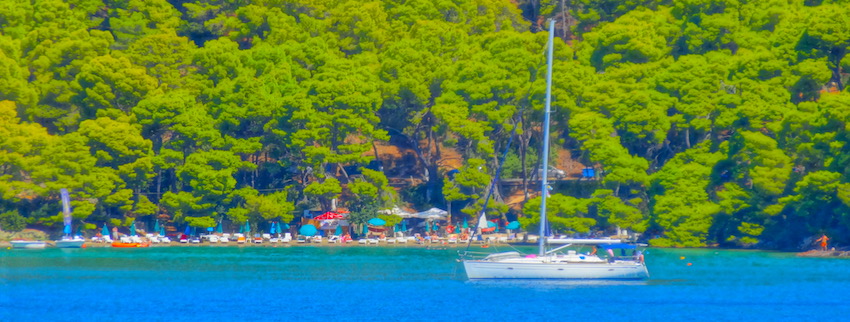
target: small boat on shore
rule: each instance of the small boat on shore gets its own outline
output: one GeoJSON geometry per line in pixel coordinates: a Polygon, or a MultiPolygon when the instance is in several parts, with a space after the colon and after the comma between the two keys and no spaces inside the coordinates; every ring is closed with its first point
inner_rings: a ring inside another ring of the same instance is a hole
{"type": "Polygon", "coordinates": [[[117,248],[132,248],[149,247],[151,243],[147,242],[143,242],[141,243],[135,242],[121,242],[117,241],[112,243],[112,247],[117,248]]]}
{"type": "Polygon", "coordinates": [[[78,236],[73,237],[75,238],[64,238],[60,240],[55,241],[55,247],[60,248],[85,248],[85,239],[78,236]]]}
{"type": "Polygon", "coordinates": [[[18,240],[14,240],[9,242],[11,243],[13,249],[44,249],[47,243],[43,241],[38,241],[18,240]]]}

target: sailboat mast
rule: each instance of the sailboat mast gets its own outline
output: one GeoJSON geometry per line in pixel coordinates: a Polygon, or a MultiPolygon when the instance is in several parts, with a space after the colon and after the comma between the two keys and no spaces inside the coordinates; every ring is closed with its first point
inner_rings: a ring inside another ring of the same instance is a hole
{"type": "Polygon", "coordinates": [[[546,203],[548,196],[548,167],[549,145],[549,129],[550,117],[551,95],[552,70],[554,39],[554,33],[555,19],[550,20],[547,59],[547,71],[544,122],[543,127],[543,145],[542,158],[541,191],[540,228],[538,241],[539,253],[540,256],[546,255],[544,247],[545,241],[545,229],[547,224],[546,213],[546,203]]]}
{"type": "Polygon", "coordinates": [[[72,223],[72,219],[70,205],[70,199],[68,190],[65,188],[60,188],[60,198],[62,203],[63,215],[64,230],[63,231],[66,236],[70,236],[72,228],[71,227],[72,223]]]}

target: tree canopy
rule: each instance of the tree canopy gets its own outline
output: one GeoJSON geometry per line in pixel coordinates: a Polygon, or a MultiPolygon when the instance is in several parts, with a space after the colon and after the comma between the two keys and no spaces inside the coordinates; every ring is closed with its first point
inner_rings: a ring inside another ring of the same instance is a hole
{"type": "MultiPolygon", "coordinates": [[[[850,244],[850,93],[847,89],[850,39],[850,3],[844,0],[796,1],[706,0],[580,1],[478,0],[436,1],[378,1],[84,0],[3,1],[0,8],[0,208],[8,226],[30,225],[57,228],[60,221],[59,188],[69,189],[77,223],[129,225],[138,219],[207,228],[225,219],[235,222],[290,221],[304,209],[331,208],[335,199],[361,217],[396,203],[449,207],[453,215],[474,217],[483,210],[504,215],[509,211],[500,188],[493,189],[496,201],[483,208],[504,150],[506,174],[520,177],[527,189],[542,157],[557,159],[567,149],[576,161],[596,169],[599,175],[587,192],[554,191],[550,204],[554,229],[576,233],[624,228],[643,233],[654,245],[798,248],[810,236],[826,232],[839,244],[850,244]],[[553,88],[552,155],[539,157],[545,84],[545,33],[542,21],[557,19],[553,88]],[[406,147],[412,155],[385,164],[386,171],[369,170],[379,144],[406,147]],[[422,184],[399,192],[390,187],[390,173],[422,184]],[[458,157],[456,169],[444,162],[449,150],[458,157]]],[[[539,201],[530,197],[518,215],[527,229],[539,224],[539,201]]]]}

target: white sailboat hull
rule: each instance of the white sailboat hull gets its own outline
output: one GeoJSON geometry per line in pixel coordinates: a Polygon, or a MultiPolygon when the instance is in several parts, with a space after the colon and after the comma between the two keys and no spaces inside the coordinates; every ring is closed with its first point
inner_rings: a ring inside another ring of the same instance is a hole
{"type": "Polygon", "coordinates": [[[463,262],[468,279],[600,279],[633,280],[647,279],[649,275],[645,265],[638,263],[559,263],[529,262],[497,262],[468,260],[463,262]]]}

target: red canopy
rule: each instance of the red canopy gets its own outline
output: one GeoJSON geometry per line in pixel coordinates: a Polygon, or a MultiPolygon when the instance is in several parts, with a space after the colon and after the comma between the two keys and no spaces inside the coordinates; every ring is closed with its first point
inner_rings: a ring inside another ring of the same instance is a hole
{"type": "Polygon", "coordinates": [[[313,219],[318,220],[325,220],[340,219],[344,218],[342,215],[334,212],[327,212],[313,219]]]}

